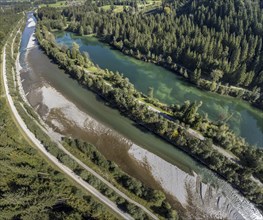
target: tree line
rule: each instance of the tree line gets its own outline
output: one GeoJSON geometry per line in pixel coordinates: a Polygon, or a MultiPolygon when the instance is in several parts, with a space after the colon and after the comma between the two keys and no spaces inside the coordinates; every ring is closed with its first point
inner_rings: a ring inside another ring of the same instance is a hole
{"type": "Polygon", "coordinates": [[[22,18],[22,14],[17,14],[14,8],[10,8],[8,9],[3,9],[3,11],[1,11],[0,28],[0,49],[2,52],[2,48],[6,41],[8,37],[11,32],[11,28],[9,27],[14,27],[18,20],[19,20],[22,18]]]}
{"type": "Polygon", "coordinates": [[[94,164],[99,167],[100,170],[104,173],[106,172],[112,176],[118,184],[119,184],[125,189],[129,191],[136,196],[144,200],[149,204],[151,209],[166,219],[178,219],[177,212],[172,209],[163,192],[148,187],[138,180],[130,176],[124,172],[113,162],[106,159],[96,148],[96,147],[88,143],[78,139],[73,139],[65,137],[61,140],[63,140],[64,145],[68,146],[68,150],[69,149],[82,158],[86,161],[90,161],[94,164]]]}

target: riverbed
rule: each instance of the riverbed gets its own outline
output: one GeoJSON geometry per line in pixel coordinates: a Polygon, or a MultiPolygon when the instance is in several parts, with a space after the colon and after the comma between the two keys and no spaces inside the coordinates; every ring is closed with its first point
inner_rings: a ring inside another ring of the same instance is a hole
{"type": "MultiPolygon", "coordinates": [[[[194,218],[205,219],[209,218],[218,219],[226,218],[233,219],[260,219],[260,215],[255,208],[226,183],[215,176],[211,171],[200,165],[189,156],[162,140],[147,131],[137,127],[132,121],[119,114],[119,112],[109,107],[100,98],[90,91],[81,87],[76,81],[72,79],[48,59],[46,55],[40,50],[32,36],[34,29],[32,22],[27,25],[22,37],[20,64],[22,68],[21,73],[21,77],[25,93],[29,102],[42,118],[55,132],[76,138],[81,138],[94,144],[103,155],[116,163],[125,171],[131,175],[139,179],[147,185],[156,189],[163,189],[175,208],[185,214],[182,216],[188,219],[194,218]]],[[[31,14],[28,18],[33,18],[31,14]]]]}

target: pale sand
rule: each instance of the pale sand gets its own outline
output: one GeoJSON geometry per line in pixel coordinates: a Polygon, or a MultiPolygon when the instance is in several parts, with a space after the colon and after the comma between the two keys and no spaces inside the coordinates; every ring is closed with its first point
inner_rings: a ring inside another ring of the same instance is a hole
{"type": "Polygon", "coordinates": [[[34,35],[35,34],[32,34],[29,40],[27,47],[27,52],[28,54],[28,49],[30,49],[36,46],[36,39],[34,35]]]}
{"type": "MultiPolygon", "coordinates": [[[[105,127],[105,126],[98,122],[93,118],[80,110],[74,104],[68,100],[56,90],[53,88],[49,86],[44,86],[38,90],[41,92],[42,98],[42,102],[48,109],[48,111],[44,117],[45,118],[47,118],[49,114],[52,109],[59,109],[67,119],[68,120],[81,129],[84,129],[88,131],[95,131],[99,133],[104,133],[109,131],[109,128],[105,127]]],[[[57,121],[52,125],[57,126],[58,121],[57,121]]],[[[52,124],[55,121],[51,121],[52,124]]]]}
{"type": "Polygon", "coordinates": [[[30,28],[31,27],[35,27],[36,26],[36,22],[31,18],[28,20],[28,25],[26,26],[30,28]]]}
{"type": "Polygon", "coordinates": [[[196,209],[203,213],[201,219],[205,218],[220,219],[226,218],[239,220],[244,219],[259,219],[262,217],[260,213],[255,210],[253,205],[248,202],[235,190],[230,188],[232,187],[223,181],[220,185],[220,189],[216,189],[207,184],[202,183],[200,179],[197,175],[190,175],[164,160],[158,156],[134,144],[133,144],[128,152],[133,158],[143,166],[147,167],[153,176],[160,184],[165,191],[173,196],[191,213],[191,209],[196,209]],[[188,206],[189,199],[191,202],[191,207],[188,206]]]}
{"type": "Polygon", "coordinates": [[[175,166],[162,159],[156,155],[134,144],[133,144],[129,150],[129,154],[133,157],[139,162],[149,168],[151,172],[154,177],[161,185],[165,190],[167,192],[175,197],[184,205],[187,203],[187,197],[185,187],[185,182],[190,180],[194,180],[195,177],[188,174],[184,172],[175,166]]]}
{"type": "MultiPolygon", "coordinates": [[[[34,35],[34,32],[30,37],[26,50],[27,49],[34,47],[36,44],[35,39],[36,39],[34,35]]],[[[36,22],[32,19],[34,18],[30,18],[29,20],[28,18],[28,23],[27,27],[34,27],[36,26],[36,22]]]]}

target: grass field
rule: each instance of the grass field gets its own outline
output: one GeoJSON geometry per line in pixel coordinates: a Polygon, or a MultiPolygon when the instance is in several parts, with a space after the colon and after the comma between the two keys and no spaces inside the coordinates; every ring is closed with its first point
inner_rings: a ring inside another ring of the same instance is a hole
{"type": "Polygon", "coordinates": [[[72,6],[84,3],[86,1],[84,0],[77,0],[73,1],[57,1],[56,3],[46,4],[42,4],[38,6],[40,7],[53,7],[57,8],[62,7],[72,6]]]}
{"type": "MultiPolygon", "coordinates": [[[[151,9],[158,8],[161,4],[162,2],[159,0],[147,0],[144,4],[142,3],[138,3],[138,7],[140,11],[144,11],[147,12],[149,10],[153,10],[151,9]]],[[[118,13],[123,12],[124,8],[124,6],[122,5],[115,5],[112,7],[114,7],[113,11],[114,13],[118,13]]],[[[110,5],[105,5],[100,7],[101,8],[107,11],[108,10],[110,10],[112,6],[110,5]]],[[[131,6],[126,6],[126,8],[128,8],[131,6]]]]}
{"type": "MultiPolygon", "coordinates": [[[[115,5],[113,11],[114,13],[118,13],[123,12],[123,8],[125,8],[121,5],[115,5]]],[[[103,9],[105,10],[106,10],[106,11],[111,9],[111,5],[107,5],[99,7],[103,9]]]]}

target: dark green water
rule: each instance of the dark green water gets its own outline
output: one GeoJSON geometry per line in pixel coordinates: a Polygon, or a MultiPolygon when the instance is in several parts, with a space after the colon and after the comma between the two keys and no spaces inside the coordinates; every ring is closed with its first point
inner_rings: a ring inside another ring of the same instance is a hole
{"type": "Polygon", "coordinates": [[[203,101],[203,105],[201,108],[201,113],[207,113],[211,119],[216,121],[233,114],[228,123],[235,132],[245,138],[250,144],[254,144],[262,147],[263,143],[263,113],[260,111],[252,107],[247,103],[241,100],[212,93],[205,91],[201,91],[190,84],[184,81],[177,75],[163,68],[150,63],[146,63],[124,55],[120,52],[112,49],[107,45],[98,41],[95,37],[80,37],[67,32],[56,33],[56,41],[60,44],[71,46],[73,42],[77,42],[80,46],[80,50],[88,53],[91,60],[102,68],[106,68],[113,71],[119,71],[131,81],[135,86],[139,90],[146,93],[150,86],[154,88],[154,96],[165,103],[172,104],[182,104],[185,100],[198,101],[203,101]]]}

